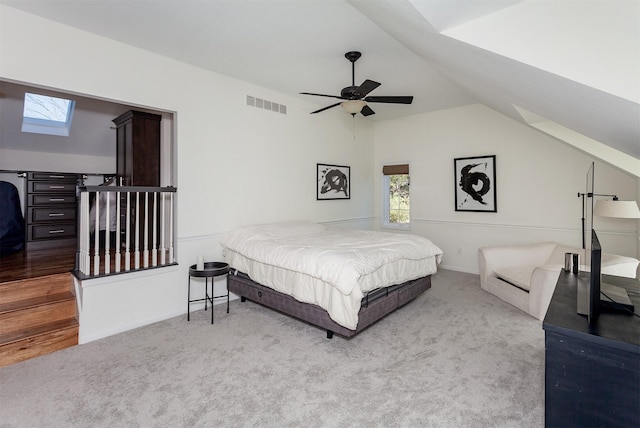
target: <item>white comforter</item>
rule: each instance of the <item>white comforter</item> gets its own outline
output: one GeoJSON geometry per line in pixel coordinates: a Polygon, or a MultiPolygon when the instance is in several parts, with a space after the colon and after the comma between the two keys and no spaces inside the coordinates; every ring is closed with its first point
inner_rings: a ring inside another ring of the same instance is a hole
{"type": "Polygon", "coordinates": [[[292,296],[297,300],[318,305],[325,309],[333,320],[349,329],[356,329],[361,300],[365,293],[374,289],[401,283],[435,273],[443,252],[428,239],[415,235],[356,230],[351,231],[335,229],[314,223],[296,222],[251,226],[238,229],[221,241],[227,261],[232,268],[247,273],[254,281],[292,296]]]}

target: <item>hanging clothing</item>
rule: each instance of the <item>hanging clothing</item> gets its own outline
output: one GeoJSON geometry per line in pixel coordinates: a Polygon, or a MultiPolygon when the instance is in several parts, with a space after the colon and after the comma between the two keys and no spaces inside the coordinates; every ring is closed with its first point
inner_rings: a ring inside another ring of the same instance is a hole
{"type": "Polygon", "coordinates": [[[11,183],[0,180],[0,257],[7,256],[23,249],[25,240],[25,224],[17,188],[11,183]]]}

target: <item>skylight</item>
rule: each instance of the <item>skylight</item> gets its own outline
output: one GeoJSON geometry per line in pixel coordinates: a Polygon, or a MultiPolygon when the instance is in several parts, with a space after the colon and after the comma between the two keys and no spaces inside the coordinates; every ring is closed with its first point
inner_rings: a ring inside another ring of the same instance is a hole
{"type": "Polygon", "coordinates": [[[51,135],[60,136],[69,136],[75,102],[72,100],[53,97],[30,93],[25,93],[22,132],[26,132],[51,135]]]}

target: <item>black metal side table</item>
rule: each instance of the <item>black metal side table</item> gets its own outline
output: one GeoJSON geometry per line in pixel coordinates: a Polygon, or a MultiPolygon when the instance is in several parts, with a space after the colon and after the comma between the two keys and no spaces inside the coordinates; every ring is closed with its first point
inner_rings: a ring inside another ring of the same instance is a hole
{"type": "Polygon", "coordinates": [[[207,309],[207,302],[211,303],[211,324],[214,324],[214,316],[213,303],[215,298],[227,297],[227,313],[229,313],[229,293],[228,288],[226,294],[215,296],[214,293],[214,281],[215,277],[227,274],[229,270],[229,264],[222,262],[206,262],[204,265],[204,269],[198,270],[195,264],[189,267],[188,292],[188,307],[187,320],[190,321],[190,304],[194,302],[205,301],[205,312],[207,309]],[[191,300],[190,287],[191,277],[198,278],[205,277],[205,298],[191,300]],[[208,286],[209,278],[211,278],[211,295],[209,295],[208,286]]]}

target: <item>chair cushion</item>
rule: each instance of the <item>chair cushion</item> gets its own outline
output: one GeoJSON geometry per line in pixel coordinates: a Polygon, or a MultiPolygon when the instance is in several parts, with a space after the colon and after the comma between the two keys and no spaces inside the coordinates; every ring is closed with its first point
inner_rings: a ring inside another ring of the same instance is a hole
{"type": "Polygon", "coordinates": [[[525,291],[530,291],[531,285],[531,275],[536,266],[518,266],[514,267],[502,267],[493,270],[496,276],[504,281],[525,291]]]}

